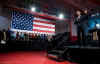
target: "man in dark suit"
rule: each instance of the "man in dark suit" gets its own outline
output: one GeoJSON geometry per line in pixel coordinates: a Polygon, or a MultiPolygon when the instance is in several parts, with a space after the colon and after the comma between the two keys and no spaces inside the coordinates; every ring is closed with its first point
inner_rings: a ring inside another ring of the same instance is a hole
{"type": "Polygon", "coordinates": [[[1,30],[0,33],[0,43],[3,38],[3,34],[1,30]]]}
{"type": "Polygon", "coordinates": [[[75,23],[77,27],[77,31],[78,43],[80,45],[85,45],[83,44],[85,41],[85,37],[84,28],[82,22],[84,21],[81,20],[83,16],[81,11],[79,10],[77,10],[76,13],[75,19],[75,23]]]}
{"type": "Polygon", "coordinates": [[[81,32],[80,28],[81,29],[80,25],[80,21],[81,13],[78,9],[76,12],[75,21],[76,26],[77,24],[77,31],[78,43],[80,45],[81,36],[80,38],[81,35],[80,32],[81,32]]]}
{"type": "Polygon", "coordinates": [[[9,28],[8,29],[6,32],[7,40],[11,40],[11,32],[9,28]]]}

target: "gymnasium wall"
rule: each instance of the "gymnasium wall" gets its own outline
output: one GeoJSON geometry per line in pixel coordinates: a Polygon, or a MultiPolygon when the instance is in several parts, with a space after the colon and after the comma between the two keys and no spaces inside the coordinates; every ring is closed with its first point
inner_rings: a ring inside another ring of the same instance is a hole
{"type": "Polygon", "coordinates": [[[10,14],[8,13],[8,9],[6,8],[2,8],[4,7],[0,5],[0,30],[4,29],[8,29],[8,28],[10,25],[10,14]]]}
{"type": "MultiPolygon", "coordinates": [[[[8,29],[8,27],[9,27],[11,22],[11,18],[10,11],[9,12],[8,8],[6,8],[0,5],[0,30],[4,29],[8,29]]],[[[61,21],[62,22],[56,21],[56,33],[60,33],[69,32],[69,24],[67,22],[61,21]]]]}

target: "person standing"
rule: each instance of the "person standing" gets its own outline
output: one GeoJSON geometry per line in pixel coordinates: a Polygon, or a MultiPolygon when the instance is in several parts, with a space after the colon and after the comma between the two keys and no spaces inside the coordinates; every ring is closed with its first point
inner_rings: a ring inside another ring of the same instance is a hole
{"type": "Polygon", "coordinates": [[[3,34],[1,30],[0,33],[0,43],[3,38],[3,34]]]}
{"type": "Polygon", "coordinates": [[[9,28],[8,28],[7,32],[6,30],[7,40],[11,40],[11,32],[9,28]]]}
{"type": "Polygon", "coordinates": [[[7,30],[3,29],[3,40],[6,41],[7,39],[6,31],[7,30]]]}
{"type": "Polygon", "coordinates": [[[86,41],[88,41],[86,37],[88,35],[86,31],[86,27],[89,27],[88,21],[89,19],[89,15],[91,14],[88,13],[88,9],[84,9],[83,12],[82,16],[83,26],[83,33],[82,37],[83,35],[82,39],[83,38],[82,42],[83,40],[83,45],[86,46],[88,45],[88,42],[86,41]]]}
{"type": "Polygon", "coordinates": [[[75,23],[77,27],[77,33],[78,41],[78,45],[81,45],[79,46],[83,45],[84,41],[84,30],[83,30],[81,18],[82,18],[82,11],[81,10],[77,10],[76,13],[75,19],[75,23]]]}
{"type": "Polygon", "coordinates": [[[7,37],[6,34],[6,30],[4,28],[2,34],[2,39],[0,43],[2,44],[6,44],[7,37]]]}

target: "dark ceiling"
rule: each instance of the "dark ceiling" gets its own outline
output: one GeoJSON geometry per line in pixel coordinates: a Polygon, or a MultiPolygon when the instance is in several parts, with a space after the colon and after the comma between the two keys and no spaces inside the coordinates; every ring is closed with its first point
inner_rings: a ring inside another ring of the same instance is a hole
{"type": "Polygon", "coordinates": [[[61,12],[66,13],[71,13],[75,10],[77,9],[92,8],[98,8],[99,7],[100,9],[99,5],[100,7],[100,0],[2,0],[4,1],[0,1],[0,4],[8,6],[8,5],[13,6],[24,8],[22,7],[27,8],[29,8],[30,5],[35,5],[36,6],[43,11],[46,12],[55,13],[53,14],[61,12]]]}

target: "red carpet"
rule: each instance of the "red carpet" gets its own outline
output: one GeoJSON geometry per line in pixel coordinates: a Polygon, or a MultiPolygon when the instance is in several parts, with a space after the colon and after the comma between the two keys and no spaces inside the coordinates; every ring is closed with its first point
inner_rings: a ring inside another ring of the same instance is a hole
{"type": "Polygon", "coordinates": [[[65,61],[67,62],[57,62],[53,60],[49,59],[46,57],[46,53],[42,52],[13,52],[11,53],[0,53],[0,64],[72,64],[72,63],[65,61]]]}

